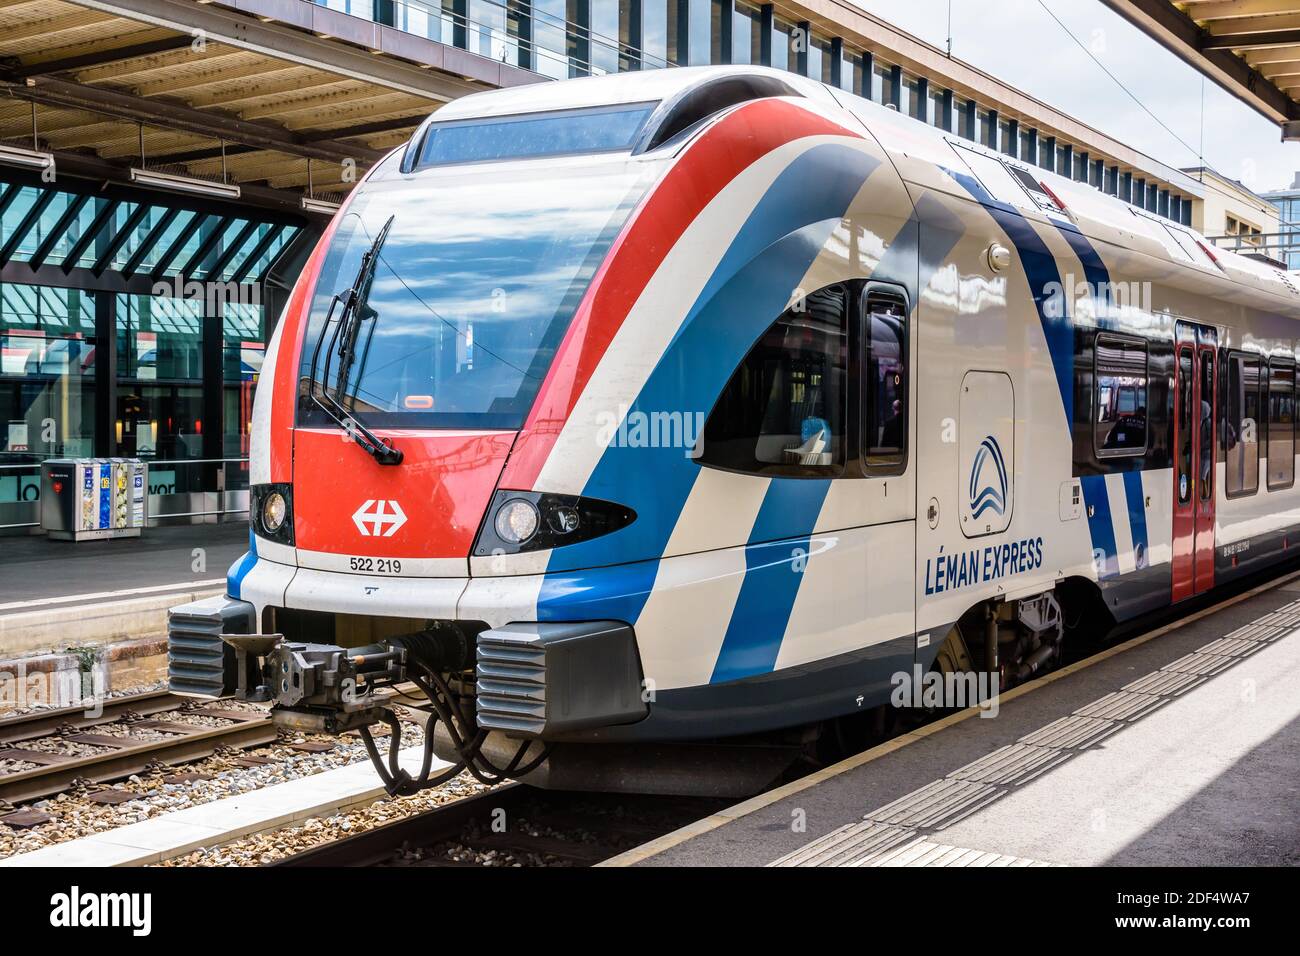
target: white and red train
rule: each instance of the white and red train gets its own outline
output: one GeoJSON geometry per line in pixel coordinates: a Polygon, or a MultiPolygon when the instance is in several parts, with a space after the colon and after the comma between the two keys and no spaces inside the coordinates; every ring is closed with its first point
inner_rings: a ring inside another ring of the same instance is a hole
{"type": "MultiPolygon", "coordinates": [[[[748,790],[767,781],[827,723],[886,704],[897,678],[915,668],[997,673],[1004,687],[1056,662],[1070,629],[1100,629],[1188,598],[1284,558],[1300,527],[1295,471],[1295,362],[1300,293],[1284,271],[1210,246],[1191,230],[843,92],[785,72],[741,67],[666,70],[544,84],[467,96],[442,108],[356,187],[304,268],[268,349],[253,412],[250,551],[230,571],[227,596],[172,612],[173,689],[272,700],[282,721],[334,730],[391,719],[377,688],[414,680],[433,701],[429,736],[437,753],[486,777],[518,776],[547,786],[658,790],[748,790]]],[[[374,755],[394,790],[419,785],[386,766],[374,755]]]]}

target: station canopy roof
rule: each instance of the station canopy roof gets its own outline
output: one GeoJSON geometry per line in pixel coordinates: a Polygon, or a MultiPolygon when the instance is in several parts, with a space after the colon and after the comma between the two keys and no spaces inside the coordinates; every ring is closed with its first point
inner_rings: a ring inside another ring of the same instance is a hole
{"type": "Polygon", "coordinates": [[[1300,0],[1103,0],[1106,4],[1216,82],[1281,127],[1284,140],[1300,139],[1300,0]]]}
{"type": "Polygon", "coordinates": [[[241,186],[241,202],[296,209],[308,189],[316,197],[336,201],[365,169],[402,141],[435,107],[464,93],[534,80],[527,72],[461,51],[453,70],[437,68],[451,47],[301,0],[13,0],[0,0],[0,144],[55,153],[58,173],[128,183],[132,166],[241,186]]]}

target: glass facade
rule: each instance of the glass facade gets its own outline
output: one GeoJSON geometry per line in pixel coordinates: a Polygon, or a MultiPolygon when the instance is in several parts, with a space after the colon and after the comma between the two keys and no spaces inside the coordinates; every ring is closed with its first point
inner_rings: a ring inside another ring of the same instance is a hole
{"type": "Polygon", "coordinates": [[[248,435],[252,396],[266,341],[262,283],[272,264],[302,228],[288,219],[267,222],[259,211],[203,205],[203,201],[114,187],[103,190],[5,180],[10,174],[0,170],[0,254],[7,278],[19,271],[23,281],[0,281],[0,529],[34,523],[41,460],[66,457],[138,457],[150,462],[150,491],[155,494],[239,489],[247,484],[248,435]]]}
{"type": "Polygon", "coordinates": [[[1277,208],[1279,217],[1279,235],[1275,243],[1277,247],[1276,254],[1283,259],[1290,270],[1300,269],[1300,191],[1288,190],[1264,194],[1264,198],[1268,200],[1277,208]]]}

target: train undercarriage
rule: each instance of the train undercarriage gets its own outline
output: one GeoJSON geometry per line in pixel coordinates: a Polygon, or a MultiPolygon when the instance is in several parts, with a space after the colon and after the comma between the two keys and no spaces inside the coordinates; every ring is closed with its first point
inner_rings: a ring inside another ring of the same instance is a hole
{"type": "Polygon", "coordinates": [[[973,705],[986,706],[997,694],[1060,664],[1068,620],[1054,590],[1027,598],[977,604],[951,627],[928,668],[930,675],[969,677],[976,695],[873,700],[845,715],[744,736],[696,740],[637,739],[617,732],[646,718],[654,702],[643,681],[632,628],[616,622],[514,624],[494,629],[480,622],[419,620],[269,609],[267,633],[254,633],[256,615],[249,603],[218,597],[173,610],[171,621],[171,684],[176,692],[271,703],[275,722],[288,729],[329,734],[357,731],[390,794],[410,794],[467,771],[485,785],[515,778],[550,789],[741,797],[755,793],[812,763],[824,766],[942,712],[973,705]],[[412,774],[398,765],[404,727],[394,707],[421,715],[425,749],[420,770],[412,774]],[[389,730],[383,749],[373,729],[382,724],[389,730]]]}

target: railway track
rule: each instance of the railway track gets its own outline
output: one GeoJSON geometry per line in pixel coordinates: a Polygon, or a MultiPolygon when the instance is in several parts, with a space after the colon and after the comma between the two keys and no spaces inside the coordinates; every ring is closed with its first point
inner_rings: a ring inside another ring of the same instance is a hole
{"type": "Polygon", "coordinates": [[[139,694],[104,700],[98,714],[89,714],[85,705],[76,705],[62,708],[37,710],[0,720],[0,746],[50,735],[66,725],[82,729],[115,722],[130,714],[150,715],[161,712],[179,709],[186,704],[187,699],[163,690],[155,690],[139,694]]]}
{"type": "Polygon", "coordinates": [[[714,799],[544,791],[515,782],[339,840],[309,849],[269,865],[277,867],[372,867],[591,866],[724,807],[729,801],[714,799]]]}
{"type": "Polygon", "coordinates": [[[207,757],[224,747],[245,748],[272,743],[277,735],[268,713],[230,710],[216,704],[195,707],[188,700],[161,690],[105,701],[101,712],[89,715],[83,706],[35,712],[0,720],[0,800],[15,803],[53,796],[81,780],[100,784],[142,772],[157,763],[176,764],[207,757]],[[175,712],[227,722],[208,726],[155,718],[175,712]],[[119,724],[126,731],[113,734],[94,732],[119,724]],[[132,729],[148,731],[149,738],[132,737],[132,729]]]}

